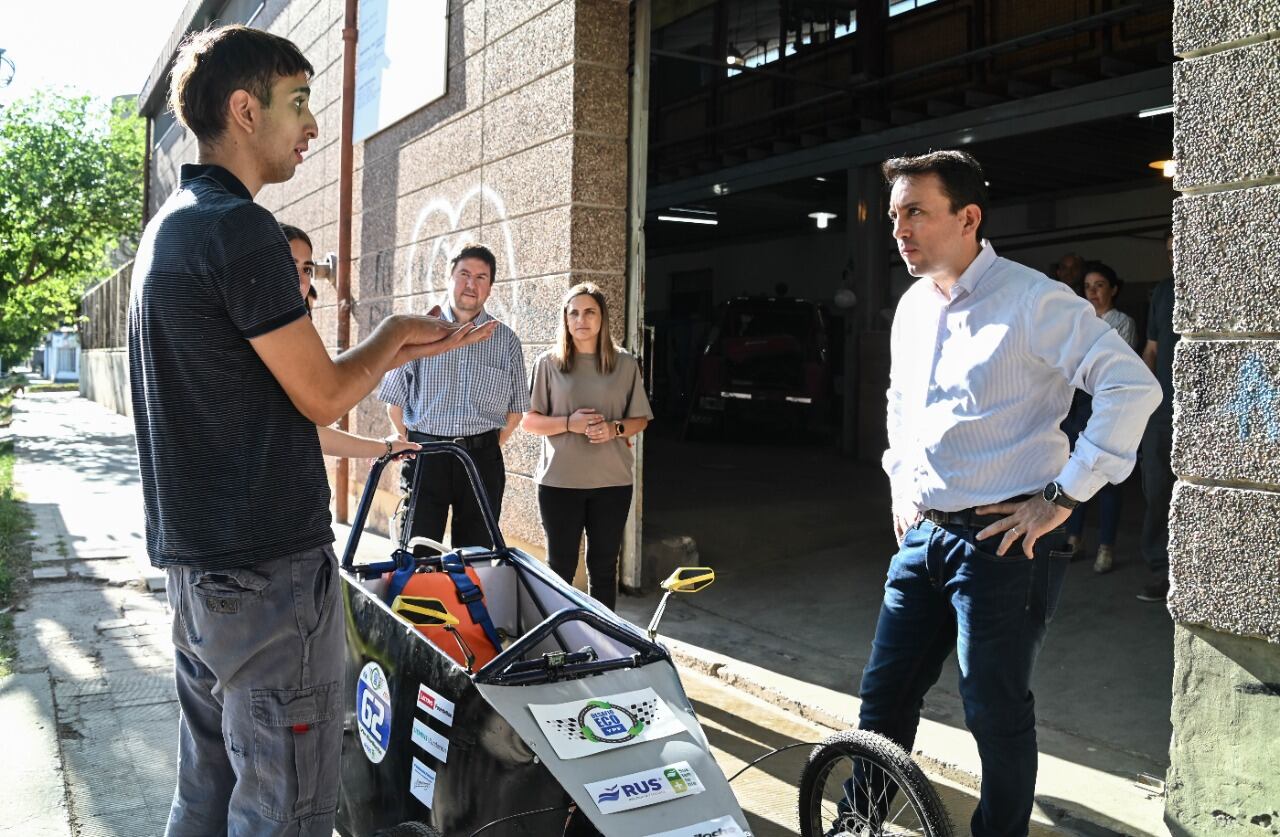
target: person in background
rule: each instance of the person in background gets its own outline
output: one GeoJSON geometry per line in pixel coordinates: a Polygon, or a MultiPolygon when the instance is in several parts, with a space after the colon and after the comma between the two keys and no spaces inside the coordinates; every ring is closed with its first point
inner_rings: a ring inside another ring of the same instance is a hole
{"type": "MultiPolygon", "coordinates": [[[[1114,548],[1123,498],[1121,485],[1108,482],[1102,486],[1091,500],[1076,507],[1067,523],[1067,545],[1074,559],[1083,556],[1082,535],[1088,509],[1097,507],[1099,519],[1099,543],[1093,566],[1095,574],[1109,573],[1114,567],[1114,548]]],[[[1113,268],[1099,261],[1089,261],[1084,264],[1084,285],[1085,295],[1099,317],[1116,331],[1128,347],[1135,348],[1136,326],[1133,318],[1116,308],[1115,303],[1123,284],[1113,268]]],[[[1092,413],[1092,398],[1082,390],[1077,390],[1071,416],[1076,420],[1076,433],[1086,425],[1092,413]]]]}
{"type": "MultiPolygon", "coordinates": [[[[409,450],[419,450],[422,446],[393,436],[382,439],[359,436],[333,427],[316,425],[321,451],[324,455],[345,458],[362,458],[371,459],[387,454],[409,450]]],[[[298,275],[300,291],[309,314],[318,296],[313,283],[315,272],[312,243],[306,232],[296,226],[281,224],[281,229],[289,245],[298,275]]]]}
{"type": "Polygon", "coordinates": [[[1076,294],[1080,296],[1084,296],[1084,260],[1078,255],[1074,253],[1067,253],[1057,264],[1055,274],[1058,281],[1066,285],[1076,294]]]}
{"type": "MultiPolygon", "coordinates": [[[[522,344],[512,328],[494,319],[485,308],[497,277],[497,261],[491,250],[478,242],[463,243],[451,259],[447,301],[443,315],[447,322],[497,325],[493,340],[442,357],[426,359],[389,371],[379,388],[378,398],[387,403],[387,415],[399,438],[418,442],[451,441],[468,451],[483,484],[495,518],[500,520],[507,475],[502,449],[513,434],[529,404],[522,344]]],[[[402,493],[408,495],[414,483],[416,469],[422,468],[413,520],[407,522],[412,537],[421,536],[440,542],[448,520],[452,547],[491,545],[491,537],[464,464],[452,455],[423,456],[401,466],[402,493]]],[[[427,554],[435,550],[418,545],[414,553],[427,554]]]]}
{"type": "MultiPolygon", "coordinates": [[[[1173,405],[1173,358],[1179,336],[1173,329],[1174,280],[1172,274],[1155,287],[1150,303],[1146,342],[1142,354],[1143,360],[1155,375],[1162,388],[1163,400],[1150,419],[1141,444],[1141,464],[1142,482],[1146,505],[1141,543],[1143,557],[1154,578],[1136,595],[1140,601],[1161,602],[1166,600],[1169,588],[1168,571],[1168,522],[1171,497],[1175,476],[1171,468],[1171,456],[1173,405]]],[[[1172,266],[1174,238],[1171,230],[1166,237],[1166,249],[1172,266]]]]}
{"type": "Polygon", "coordinates": [[[542,437],[541,453],[535,475],[541,519],[546,537],[549,567],[570,584],[576,573],[582,536],[587,536],[586,562],[589,594],[611,610],[616,604],[618,559],[633,492],[634,460],[629,439],[646,429],[652,414],[636,358],[616,345],[611,337],[607,298],[593,283],[572,286],[564,299],[555,348],[538,357],[533,369],[529,411],[521,423],[526,431],[542,437]]]}

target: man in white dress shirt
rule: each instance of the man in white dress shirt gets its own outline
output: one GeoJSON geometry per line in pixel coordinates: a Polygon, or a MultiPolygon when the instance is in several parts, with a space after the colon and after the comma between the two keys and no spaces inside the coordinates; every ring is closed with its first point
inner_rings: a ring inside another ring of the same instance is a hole
{"type": "MultiPolygon", "coordinates": [[[[1083,299],[1041,273],[999,257],[982,235],[987,192],[980,164],[964,151],[941,151],[888,161],[881,167],[891,188],[889,213],[899,251],[915,281],[900,300],[892,327],[887,449],[882,461],[891,483],[894,527],[900,546],[890,565],[873,648],[861,682],[861,726],[889,736],[911,751],[924,698],[953,648],[957,652],[966,723],[977,742],[983,769],[981,798],[970,827],[975,837],[1018,837],[1027,834],[1035,786],[1037,755],[1031,675],[1045,629],[1056,607],[1067,563],[1065,553],[1051,553],[1046,535],[1059,530],[1073,508],[1108,482],[1119,483],[1130,473],[1146,420],[1161,399],[1159,385],[1141,360],[1083,299]],[[1072,452],[1059,427],[1077,386],[1094,396],[1093,414],[1072,452]]],[[[849,802],[868,814],[863,793],[849,802]]]]}

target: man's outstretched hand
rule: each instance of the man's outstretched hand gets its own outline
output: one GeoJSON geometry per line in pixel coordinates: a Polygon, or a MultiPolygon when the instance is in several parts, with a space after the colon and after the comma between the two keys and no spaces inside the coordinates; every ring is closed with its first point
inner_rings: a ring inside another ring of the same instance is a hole
{"type": "Polygon", "coordinates": [[[477,327],[473,323],[459,324],[447,321],[440,316],[442,310],[436,305],[425,315],[399,315],[405,338],[393,361],[393,366],[399,366],[414,359],[436,356],[448,351],[481,342],[492,337],[498,324],[495,319],[477,327]]]}

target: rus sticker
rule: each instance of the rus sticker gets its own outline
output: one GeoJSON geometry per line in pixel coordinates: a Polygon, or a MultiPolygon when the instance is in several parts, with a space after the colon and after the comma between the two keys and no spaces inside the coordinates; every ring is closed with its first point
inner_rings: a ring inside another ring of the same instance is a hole
{"type": "Polygon", "coordinates": [[[374,763],[380,763],[385,756],[390,742],[391,722],[391,704],[390,693],[385,673],[376,662],[369,662],[363,668],[358,679],[356,702],[357,725],[362,747],[367,758],[374,763]]]}
{"type": "Polygon", "coordinates": [[[424,684],[420,684],[417,699],[417,708],[447,725],[452,727],[455,708],[455,704],[442,696],[424,684]]]}
{"type": "Polygon", "coordinates": [[[686,761],[676,763],[584,785],[586,790],[604,814],[608,814],[665,802],[685,796],[692,796],[703,792],[705,788],[694,770],[686,761]]]}

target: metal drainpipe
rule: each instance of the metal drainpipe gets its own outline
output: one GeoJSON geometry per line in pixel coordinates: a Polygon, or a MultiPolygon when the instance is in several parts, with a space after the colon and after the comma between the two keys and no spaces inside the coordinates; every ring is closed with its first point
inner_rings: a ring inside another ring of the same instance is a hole
{"type": "MultiPolygon", "coordinates": [[[[340,353],[349,347],[350,341],[352,298],[351,293],[351,245],[352,223],[353,137],[355,84],[355,65],[358,34],[357,21],[358,0],[346,0],[343,36],[343,66],[340,159],[338,257],[336,290],[338,298],[337,327],[337,348],[340,353]]],[[[336,469],[336,516],[339,523],[349,522],[349,464],[347,458],[339,458],[336,469]]],[[[350,413],[342,416],[338,423],[339,430],[348,430],[350,413]]]]}

